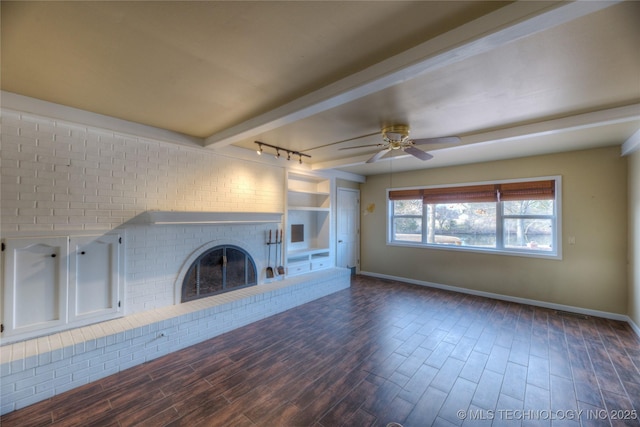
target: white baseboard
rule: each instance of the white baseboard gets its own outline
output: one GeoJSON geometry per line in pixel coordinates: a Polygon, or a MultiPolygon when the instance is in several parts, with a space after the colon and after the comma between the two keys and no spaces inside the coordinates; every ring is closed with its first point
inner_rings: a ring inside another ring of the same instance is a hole
{"type": "Polygon", "coordinates": [[[640,327],[628,316],[626,316],[626,320],[627,322],[638,336],[640,339],[640,327]]]}
{"type": "Polygon", "coordinates": [[[518,303],[569,312],[621,321],[627,322],[638,336],[640,339],[640,327],[634,323],[630,317],[626,315],[560,304],[499,294],[447,285],[407,278],[365,271],[361,270],[359,274],[373,277],[392,280],[429,287],[456,292],[496,299],[505,301],[518,303]]]}

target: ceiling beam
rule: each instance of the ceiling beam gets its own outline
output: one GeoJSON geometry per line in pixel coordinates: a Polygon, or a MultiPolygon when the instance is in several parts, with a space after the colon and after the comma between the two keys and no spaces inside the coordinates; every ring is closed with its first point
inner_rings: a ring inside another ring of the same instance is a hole
{"type": "MultiPolygon", "coordinates": [[[[519,126],[463,136],[461,143],[451,147],[443,148],[441,150],[453,150],[460,149],[470,145],[522,140],[535,137],[554,135],[573,131],[582,130],[621,123],[638,122],[639,130],[624,143],[622,155],[628,154],[633,147],[640,145],[640,103],[629,105],[555,119],[519,126]]],[[[314,163],[312,169],[317,170],[346,167],[364,164],[371,157],[371,153],[331,161],[314,163]]],[[[409,155],[394,156],[395,160],[409,155]]],[[[386,157],[378,161],[390,160],[386,157]]]]}
{"type": "Polygon", "coordinates": [[[566,132],[635,121],[640,121],[640,104],[631,104],[631,105],[596,111],[519,126],[481,133],[463,137],[463,144],[451,148],[456,148],[464,145],[499,141],[516,140],[562,133],[566,132]]]}
{"type": "Polygon", "coordinates": [[[347,103],[427,73],[503,46],[518,39],[526,37],[606,8],[619,2],[619,0],[601,2],[582,1],[570,2],[555,2],[551,4],[544,2],[516,2],[432,39],[368,68],[315,91],[277,108],[209,136],[204,141],[204,145],[214,149],[223,147],[311,116],[347,103]]]}
{"type": "Polygon", "coordinates": [[[621,151],[622,156],[629,155],[636,151],[640,150],[640,127],[634,134],[623,143],[621,151]]]}

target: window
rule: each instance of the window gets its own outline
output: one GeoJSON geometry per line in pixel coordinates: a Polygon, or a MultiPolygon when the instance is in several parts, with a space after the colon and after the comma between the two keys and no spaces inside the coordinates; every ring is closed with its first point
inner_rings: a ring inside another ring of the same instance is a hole
{"type": "Polygon", "coordinates": [[[424,246],[466,250],[472,250],[556,258],[560,256],[558,235],[559,231],[558,221],[560,176],[519,181],[510,181],[443,187],[430,187],[411,189],[390,190],[388,194],[389,202],[389,244],[424,246]]]}

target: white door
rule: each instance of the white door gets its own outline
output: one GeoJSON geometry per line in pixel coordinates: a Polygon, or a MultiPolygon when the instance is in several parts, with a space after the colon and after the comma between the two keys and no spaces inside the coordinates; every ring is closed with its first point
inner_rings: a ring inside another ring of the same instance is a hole
{"type": "Polygon", "coordinates": [[[359,200],[360,190],[344,188],[338,188],[337,193],[337,267],[356,267],[356,272],[359,271],[359,221],[360,217],[359,200]]]}

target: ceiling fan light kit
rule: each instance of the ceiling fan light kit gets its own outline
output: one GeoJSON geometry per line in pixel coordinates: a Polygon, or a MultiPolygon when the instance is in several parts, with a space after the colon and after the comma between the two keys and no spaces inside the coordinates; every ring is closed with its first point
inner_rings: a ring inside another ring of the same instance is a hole
{"type": "MultiPolygon", "coordinates": [[[[366,161],[366,163],[373,163],[379,160],[392,150],[401,150],[423,161],[433,158],[433,155],[414,147],[417,145],[422,145],[444,143],[446,144],[459,143],[461,138],[454,136],[417,139],[410,139],[410,126],[403,124],[394,124],[383,128],[380,132],[384,143],[363,145],[359,146],[342,148],[339,150],[353,149],[369,147],[383,147],[377,153],[366,161]]],[[[359,137],[351,139],[358,139],[359,137]]]]}
{"type": "Polygon", "coordinates": [[[381,132],[383,137],[383,140],[387,143],[393,144],[394,143],[398,144],[403,142],[408,139],[410,133],[410,129],[408,125],[392,125],[383,128],[381,132]]]}

